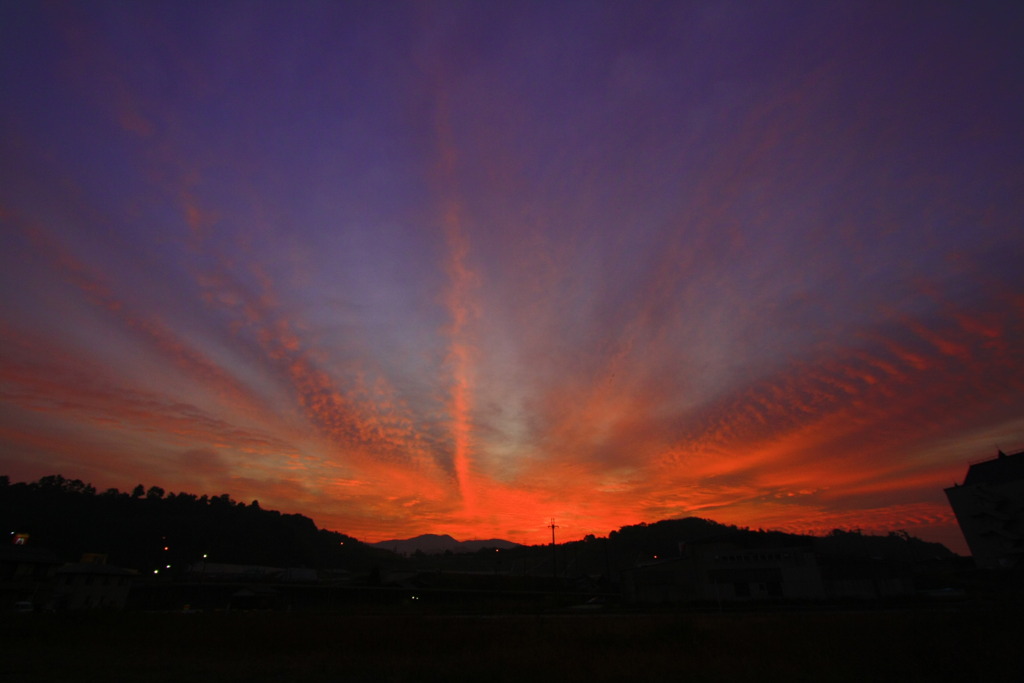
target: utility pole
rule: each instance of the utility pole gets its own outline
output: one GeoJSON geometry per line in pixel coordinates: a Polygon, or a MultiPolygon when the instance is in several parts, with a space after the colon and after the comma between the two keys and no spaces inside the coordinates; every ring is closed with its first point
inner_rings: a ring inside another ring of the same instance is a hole
{"type": "Polygon", "coordinates": [[[558,528],[553,517],[552,516],[550,526],[552,537],[551,543],[552,551],[552,567],[553,577],[557,582],[557,553],[555,539],[555,529],[558,528]]]}

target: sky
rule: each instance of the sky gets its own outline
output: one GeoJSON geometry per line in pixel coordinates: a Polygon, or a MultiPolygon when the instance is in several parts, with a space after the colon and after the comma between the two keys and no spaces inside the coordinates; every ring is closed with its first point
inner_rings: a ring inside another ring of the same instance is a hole
{"type": "Polygon", "coordinates": [[[312,517],[318,525],[370,542],[430,533],[544,544],[553,518],[561,541],[662,519],[697,516],[729,524],[804,533],[901,530],[967,552],[942,489],[962,480],[969,464],[1024,447],[1024,5],[1007,2],[597,2],[3,2],[0,17],[0,470],[19,482],[54,473],[128,491],[136,485],[230,497],[312,517]]]}

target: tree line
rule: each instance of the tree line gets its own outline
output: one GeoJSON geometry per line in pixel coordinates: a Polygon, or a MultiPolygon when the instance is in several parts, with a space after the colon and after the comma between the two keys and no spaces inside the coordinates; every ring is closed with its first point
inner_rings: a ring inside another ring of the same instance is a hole
{"type": "Polygon", "coordinates": [[[128,493],[111,487],[100,493],[92,484],[51,474],[33,482],[11,483],[8,476],[0,476],[0,520],[4,532],[13,538],[27,535],[27,545],[53,551],[61,561],[75,562],[87,554],[106,554],[108,563],[148,573],[171,565],[171,575],[182,571],[191,564],[200,561],[287,567],[364,570],[389,553],[370,547],[343,533],[319,529],[309,517],[261,508],[257,500],[247,504],[235,501],[227,493],[213,496],[168,492],[157,486],[146,488],[140,484],[128,493]]]}

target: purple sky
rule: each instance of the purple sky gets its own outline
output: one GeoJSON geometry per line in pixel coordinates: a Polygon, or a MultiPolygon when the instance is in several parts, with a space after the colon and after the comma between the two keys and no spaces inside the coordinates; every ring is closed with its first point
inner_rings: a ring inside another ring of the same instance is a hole
{"type": "Polygon", "coordinates": [[[542,543],[552,516],[568,540],[642,521],[694,515],[734,524],[798,531],[903,529],[966,551],[941,489],[962,479],[968,463],[1024,447],[1024,5],[992,2],[106,2],[40,3],[0,3],[0,471],[19,481],[56,473],[126,490],[138,484],[259,501],[368,541],[432,532],[542,543]]]}

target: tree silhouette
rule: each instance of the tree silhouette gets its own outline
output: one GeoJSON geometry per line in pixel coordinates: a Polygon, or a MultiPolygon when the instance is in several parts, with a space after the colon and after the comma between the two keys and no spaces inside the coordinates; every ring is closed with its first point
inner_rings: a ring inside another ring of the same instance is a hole
{"type": "Polygon", "coordinates": [[[0,523],[19,533],[29,533],[32,545],[53,549],[63,561],[76,561],[85,553],[103,553],[114,564],[150,573],[155,568],[184,567],[206,556],[210,561],[288,567],[367,569],[389,553],[370,547],[345,534],[319,529],[309,517],[262,509],[256,500],[248,505],[237,503],[226,493],[211,497],[185,493],[166,493],[160,486],[136,486],[130,495],[111,487],[98,496],[94,487],[79,480],[68,480],[59,475],[49,475],[34,483],[0,484],[0,523]]]}

